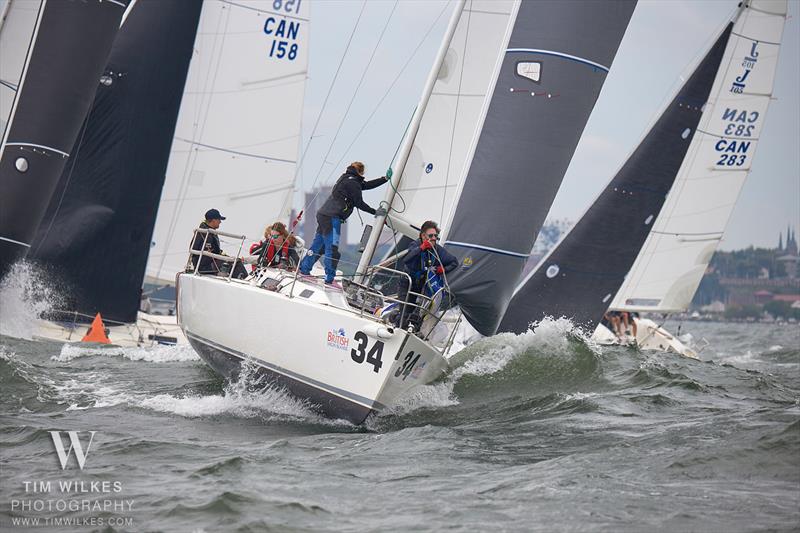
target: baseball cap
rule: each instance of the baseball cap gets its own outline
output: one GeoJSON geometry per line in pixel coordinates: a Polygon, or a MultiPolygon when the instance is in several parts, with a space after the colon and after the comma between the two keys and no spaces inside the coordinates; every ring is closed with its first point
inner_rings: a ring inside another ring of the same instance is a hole
{"type": "Polygon", "coordinates": [[[209,209],[205,214],[205,219],[208,220],[212,220],[216,219],[220,220],[224,220],[227,218],[223,216],[222,216],[218,209],[209,209]]]}

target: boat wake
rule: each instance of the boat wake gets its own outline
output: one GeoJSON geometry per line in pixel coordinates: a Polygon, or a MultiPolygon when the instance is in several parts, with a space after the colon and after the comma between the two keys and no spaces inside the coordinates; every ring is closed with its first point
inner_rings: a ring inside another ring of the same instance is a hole
{"type": "Polygon", "coordinates": [[[64,345],[59,354],[51,357],[50,361],[63,364],[56,367],[32,363],[4,346],[0,346],[0,382],[16,402],[30,403],[32,407],[76,411],[124,406],[188,418],[211,417],[226,415],[241,418],[258,418],[264,421],[300,422],[329,425],[351,425],[343,421],[332,421],[319,416],[310,405],[296,398],[284,390],[264,383],[256,376],[255,365],[244,364],[238,380],[226,383],[219,394],[205,393],[207,374],[203,373],[204,382],[154,394],[159,385],[153,381],[143,386],[137,371],[127,372],[110,362],[76,365],[72,363],[91,357],[121,357],[132,361],[154,363],[171,363],[192,362],[199,359],[189,347],[171,346],[142,348],[95,347],[64,345]]]}
{"type": "Polygon", "coordinates": [[[262,382],[262,378],[257,377],[257,366],[246,361],[243,365],[238,380],[227,382],[221,395],[199,395],[191,394],[183,395],[161,394],[141,401],[138,406],[152,410],[187,417],[202,417],[222,415],[231,415],[242,418],[260,418],[266,421],[274,420],[276,416],[282,418],[322,421],[321,417],[315,413],[310,405],[296,398],[284,390],[262,382]]]}
{"type": "Polygon", "coordinates": [[[200,358],[189,345],[179,345],[171,346],[163,345],[133,348],[129,347],[106,346],[72,344],[64,344],[59,354],[51,357],[51,361],[62,362],[69,362],[81,358],[94,356],[111,357],[121,357],[133,361],[140,361],[156,363],[187,362],[192,361],[200,361],[200,358]]]}

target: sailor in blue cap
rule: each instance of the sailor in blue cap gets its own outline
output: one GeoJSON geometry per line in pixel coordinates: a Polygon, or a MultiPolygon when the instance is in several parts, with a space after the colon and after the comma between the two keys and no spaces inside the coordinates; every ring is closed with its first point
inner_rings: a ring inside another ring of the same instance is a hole
{"type": "MultiPolygon", "coordinates": [[[[203,233],[197,232],[192,245],[192,250],[204,250],[219,255],[224,255],[220,243],[218,235],[214,233],[203,233]],[[202,245],[205,241],[205,247],[202,245]]],[[[200,256],[200,265],[197,271],[201,274],[210,274],[214,275],[218,274],[223,270],[221,262],[214,258],[206,256],[200,256]]],[[[215,230],[219,229],[222,220],[227,219],[216,209],[209,209],[205,214],[203,222],[200,223],[199,228],[215,230]]],[[[238,278],[246,277],[246,271],[240,260],[236,260],[234,268],[234,273],[233,277],[238,278]]],[[[193,269],[197,266],[197,256],[193,254],[191,259],[193,269]]]]}

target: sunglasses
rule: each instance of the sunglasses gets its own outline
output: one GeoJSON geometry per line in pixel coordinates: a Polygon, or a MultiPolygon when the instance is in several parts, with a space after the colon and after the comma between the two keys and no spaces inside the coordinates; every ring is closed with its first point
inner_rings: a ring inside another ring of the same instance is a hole
{"type": "Polygon", "coordinates": [[[438,233],[432,233],[428,234],[425,234],[426,237],[430,239],[433,238],[438,239],[439,235],[438,233]]]}
{"type": "Polygon", "coordinates": [[[276,239],[282,237],[282,235],[280,234],[271,234],[271,238],[274,239],[276,239]]]}

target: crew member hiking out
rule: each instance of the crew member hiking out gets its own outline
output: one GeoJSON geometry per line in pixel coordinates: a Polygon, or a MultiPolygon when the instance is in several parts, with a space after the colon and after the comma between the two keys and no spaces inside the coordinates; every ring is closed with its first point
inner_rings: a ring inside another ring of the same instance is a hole
{"type": "Polygon", "coordinates": [[[365,181],[364,174],[364,163],[356,161],[350,164],[335,184],[330,195],[316,215],[317,225],[315,236],[307,255],[303,258],[299,269],[301,274],[308,275],[324,249],[325,284],[333,284],[340,256],[338,248],[340,240],[341,225],[353,212],[357,208],[370,214],[382,216],[386,214],[386,210],[380,207],[376,210],[364,202],[361,191],[373,189],[387,182],[388,178],[384,176],[373,180],[365,181]]]}
{"type": "MultiPolygon", "coordinates": [[[[422,224],[419,238],[411,243],[402,262],[405,271],[411,279],[411,286],[406,278],[401,276],[398,296],[399,300],[408,304],[416,304],[417,298],[409,292],[433,296],[444,284],[444,275],[456,269],[458,265],[458,260],[437,242],[439,235],[439,229],[435,221],[427,221],[422,224]]],[[[415,308],[409,305],[402,305],[398,321],[401,328],[406,329],[409,323],[413,323],[421,319],[415,308]]]]}

